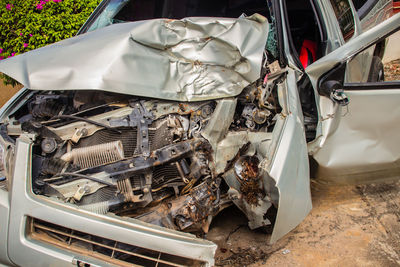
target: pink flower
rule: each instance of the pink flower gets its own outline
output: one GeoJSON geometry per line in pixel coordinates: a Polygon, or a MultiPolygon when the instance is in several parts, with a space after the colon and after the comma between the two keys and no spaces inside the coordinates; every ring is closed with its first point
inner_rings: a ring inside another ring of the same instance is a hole
{"type": "Polygon", "coordinates": [[[0,60],[3,60],[5,58],[2,56],[0,56],[0,60]]]}
{"type": "Polygon", "coordinates": [[[14,52],[12,52],[11,57],[14,57],[16,53],[14,52]]]}
{"type": "Polygon", "coordinates": [[[36,7],[36,9],[41,10],[43,9],[43,6],[41,4],[37,4],[36,7]]]}
{"type": "Polygon", "coordinates": [[[7,4],[6,7],[6,9],[10,11],[12,9],[13,5],[11,4],[7,4]]]}
{"type": "Polygon", "coordinates": [[[0,54],[4,51],[2,50],[4,49],[0,48],[0,54]]]}
{"type": "Polygon", "coordinates": [[[31,37],[34,35],[30,34],[28,35],[31,37]]]}
{"type": "Polygon", "coordinates": [[[18,34],[21,36],[23,36],[23,33],[18,34]]]}
{"type": "Polygon", "coordinates": [[[63,0],[53,0],[53,2],[58,3],[62,1],[63,0]]]}
{"type": "Polygon", "coordinates": [[[27,43],[25,43],[23,44],[24,48],[27,48],[29,44],[27,43]]]}

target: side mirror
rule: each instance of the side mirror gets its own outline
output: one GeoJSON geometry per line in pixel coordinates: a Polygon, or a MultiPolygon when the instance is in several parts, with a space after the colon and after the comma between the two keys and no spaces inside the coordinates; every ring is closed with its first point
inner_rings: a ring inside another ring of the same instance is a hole
{"type": "Polygon", "coordinates": [[[330,96],[330,95],[333,91],[340,90],[343,88],[343,84],[339,81],[335,80],[329,80],[322,82],[319,87],[320,94],[326,96],[330,96]]]}
{"type": "Polygon", "coordinates": [[[332,69],[323,75],[321,77],[318,82],[318,90],[319,94],[325,96],[329,97],[331,94],[332,90],[336,90],[343,89],[344,80],[345,76],[346,64],[342,63],[337,65],[332,69]]]}
{"type": "Polygon", "coordinates": [[[345,74],[346,64],[343,63],[338,65],[327,73],[321,77],[318,83],[318,90],[319,94],[328,97],[333,101],[340,105],[344,106],[348,105],[349,101],[348,97],[344,94],[343,87],[345,74]]]}

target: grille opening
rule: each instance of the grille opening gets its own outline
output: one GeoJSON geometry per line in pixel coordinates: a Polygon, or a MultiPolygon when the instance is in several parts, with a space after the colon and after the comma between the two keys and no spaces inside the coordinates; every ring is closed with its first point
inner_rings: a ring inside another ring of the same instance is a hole
{"type": "Polygon", "coordinates": [[[29,238],[36,240],[64,249],[75,252],[79,254],[96,258],[118,266],[132,266],[132,264],[142,266],[155,266],[159,267],[178,266],[205,266],[204,262],[164,253],[120,242],[75,230],[34,218],[28,216],[28,226],[27,230],[29,238]]]}

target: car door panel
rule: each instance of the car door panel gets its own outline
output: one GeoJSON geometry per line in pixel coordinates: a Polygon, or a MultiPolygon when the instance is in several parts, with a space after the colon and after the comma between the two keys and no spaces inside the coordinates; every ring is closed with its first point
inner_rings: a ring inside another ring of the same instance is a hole
{"type": "Polygon", "coordinates": [[[371,57],[370,48],[400,28],[400,16],[396,15],[368,31],[352,39],[346,44],[314,63],[306,70],[315,88],[319,90],[321,79],[327,72],[340,64],[347,64],[345,83],[341,86],[350,103],[346,106],[341,106],[325,96],[321,96],[319,104],[321,112],[320,119],[321,134],[309,146],[310,153],[315,161],[314,177],[340,183],[352,183],[378,179],[395,177],[399,175],[400,165],[400,145],[397,140],[400,127],[400,82],[394,82],[366,83],[365,75],[349,75],[353,69],[360,68],[364,74],[370,70],[366,63],[368,59],[359,61],[360,55],[371,57]]]}
{"type": "Polygon", "coordinates": [[[349,106],[343,107],[339,107],[338,116],[340,121],[336,128],[327,139],[324,145],[314,156],[319,165],[316,174],[317,177],[325,180],[334,181],[338,183],[359,182],[381,178],[390,178],[399,176],[400,170],[400,144],[399,140],[400,124],[400,83],[398,89],[354,90],[347,90],[345,91],[350,100],[349,106]]]}

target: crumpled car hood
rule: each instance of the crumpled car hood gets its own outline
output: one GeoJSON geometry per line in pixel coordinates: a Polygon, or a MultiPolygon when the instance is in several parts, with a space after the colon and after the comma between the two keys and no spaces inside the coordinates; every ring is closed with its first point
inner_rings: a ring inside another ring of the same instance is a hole
{"type": "Polygon", "coordinates": [[[259,78],[263,54],[269,27],[266,17],[256,14],[250,17],[234,19],[218,18],[186,18],[181,20],[159,19],[118,24],[72,38],[0,62],[0,71],[12,77],[29,89],[46,90],[82,90],[95,89],[140,96],[181,101],[198,101],[239,95],[242,89],[259,78]]]}

